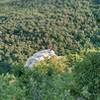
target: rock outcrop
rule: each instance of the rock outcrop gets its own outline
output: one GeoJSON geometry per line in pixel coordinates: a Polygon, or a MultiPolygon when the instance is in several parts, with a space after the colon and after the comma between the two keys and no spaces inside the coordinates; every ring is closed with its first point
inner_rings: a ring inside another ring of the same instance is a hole
{"type": "Polygon", "coordinates": [[[29,57],[26,62],[25,67],[27,67],[32,68],[34,64],[35,64],[46,59],[46,58],[49,59],[53,56],[57,56],[53,50],[49,49],[45,50],[43,50],[38,52],[34,54],[32,55],[34,56],[29,57]]]}

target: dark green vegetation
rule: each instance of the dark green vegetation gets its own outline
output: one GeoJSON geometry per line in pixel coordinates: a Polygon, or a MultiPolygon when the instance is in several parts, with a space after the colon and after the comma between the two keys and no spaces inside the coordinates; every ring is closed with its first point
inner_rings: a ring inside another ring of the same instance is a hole
{"type": "Polygon", "coordinates": [[[64,60],[60,60],[60,62],[54,59],[50,60],[45,60],[47,61],[42,62],[34,67],[35,68],[31,70],[23,67],[23,65],[13,65],[8,73],[10,74],[5,74],[0,75],[0,100],[76,100],[79,98],[82,100],[100,100],[100,79],[99,81],[100,75],[100,67],[99,69],[100,63],[100,50],[93,50],[91,51],[82,51],[78,54],[70,54],[66,55],[64,62],[62,61],[64,60]],[[71,67],[72,71],[69,70],[71,67]],[[54,62],[51,61],[55,60],[54,61],[54,62]]]}
{"type": "Polygon", "coordinates": [[[83,60],[78,60],[78,61],[75,65],[75,69],[74,71],[75,75],[75,79],[77,83],[76,85],[78,88],[81,93],[82,91],[82,94],[91,100],[97,100],[97,96],[99,95],[100,97],[100,87],[99,83],[100,85],[100,79],[99,81],[100,75],[100,52],[89,52],[88,54],[87,52],[86,58],[85,56],[83,60]]]}
{"type": "Polygon", "coordinates": [[[100,67],[99,69],[100,63],[100,50],[98,49],[100,46],[100,4],[99,0],[0,0],[0,100],[76,100],[80,97],[80,100],[100,100],[100,67]],[[53,47],[58,55],[64,55],[62,60],[58,61],[57,59],[47,60],[42,63],[38,64],[34,69],[30,70],[23,67],[23,65],[28,57],[38,50],[45,49],[49,47],[49,45],[53,47]],[[95,50],[92,49],[95,48],[95,50]]]}

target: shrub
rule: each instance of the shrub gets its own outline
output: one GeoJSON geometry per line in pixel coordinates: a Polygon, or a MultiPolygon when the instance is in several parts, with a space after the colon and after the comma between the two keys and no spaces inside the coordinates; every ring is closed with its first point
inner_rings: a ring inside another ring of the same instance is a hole
{"type": "Polygon", "coordinates": [[[5,75],[1,74],[3,75],[0,75],[0,100],[25,100],[25,89],[20,87],[19,82],[14,75],[7,74],[5,75]]]}
{"type": "Polygon", "coordinates": [[[71,96],[69,91],[70,87],[70,85],[73,79],[72,80],[72,76],[69,72],[68,74],[66,69],[66,71],[63,71],[65,67],[64,62],[65,62],[64,59],[60,60],[62,59],[57,60],[56,58],[51,58],[53,59],[46,60],[42,62],[41,62],[35,66],[34,67],[33,69],[24,68],[22,65],[18,65],[14,67],[12,71],[17,78],[20,82],[21,87],[23,87],[24,86],[26,90],[26,93],[24,93],[28,96],[24,98],[27,98],[29,100],[59,100],[63,99],[74,100],[72,96],[71,96]]]}

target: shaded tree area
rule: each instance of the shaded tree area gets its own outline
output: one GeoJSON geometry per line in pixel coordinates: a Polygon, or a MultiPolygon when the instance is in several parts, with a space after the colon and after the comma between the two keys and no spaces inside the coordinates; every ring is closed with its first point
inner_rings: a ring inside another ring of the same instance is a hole
{"type": "Polygon", "coordinates": [[[11,65],[6,62],[0,61],[0,74],[5,74],[10,72],[11,70],[11,65]]]}

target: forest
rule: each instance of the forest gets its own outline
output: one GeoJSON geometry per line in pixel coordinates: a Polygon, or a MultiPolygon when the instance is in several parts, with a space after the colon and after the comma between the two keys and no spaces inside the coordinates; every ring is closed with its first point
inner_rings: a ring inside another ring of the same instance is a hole
{"type": "Polygon", "coordinates": [[[0,100],[100,100],[100,0],[0,0],[0,100]],[[27,59],[35,53],[41,50],[47,49],[51,46],[57,55],[61,57],[60,59],[52,58],[46,59],[42,62],[40,62],[33,67],[33,69],[25,68],[24,65],[27,59]]]}

